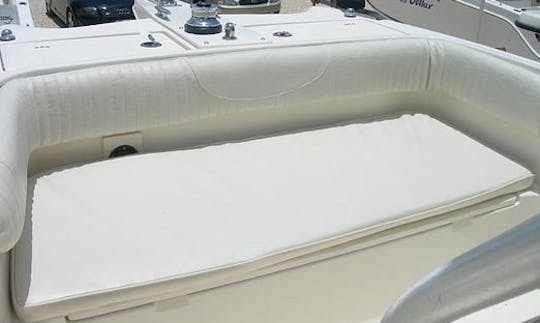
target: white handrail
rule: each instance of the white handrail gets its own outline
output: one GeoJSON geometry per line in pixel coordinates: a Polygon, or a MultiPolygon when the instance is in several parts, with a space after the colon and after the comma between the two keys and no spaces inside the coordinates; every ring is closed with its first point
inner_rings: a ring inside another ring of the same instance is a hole
{"type": "Polygon", "coordinates": [[[476,42],[480,42],[481,31],[482,25],[482,20],[485,8],[485,0],[480,0],[479,15],[477,32],[476,37],[476,42]]]}
{"type": "Polygon", "coordinates": [[[428,275],[416,284],[398,299],[389,309],[383,318],[382,323],[409,323],[413,322],[432,323],[443,323],[450,322],[471,313],[540,287],[540,214],[539,214],[510,230],[486,242],[458,257],[428,275]]]}

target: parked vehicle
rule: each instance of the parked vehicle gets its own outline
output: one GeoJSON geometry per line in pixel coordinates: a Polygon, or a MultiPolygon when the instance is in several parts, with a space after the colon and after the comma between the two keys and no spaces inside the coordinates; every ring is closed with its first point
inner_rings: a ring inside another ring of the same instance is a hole
{"type": "Polygon", "coordinates": [[[45,0],[46,11],[48,15],[55,15],[68,27],[106,23],[129,19],[134,19],[134,15],[132,10],[133,0],[45,0]]]}

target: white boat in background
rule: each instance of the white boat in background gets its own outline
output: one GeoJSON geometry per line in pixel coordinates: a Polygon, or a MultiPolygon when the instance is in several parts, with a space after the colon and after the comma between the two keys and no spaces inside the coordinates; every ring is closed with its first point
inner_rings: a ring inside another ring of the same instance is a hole
{"type": "Polygon", "coordinates": [[[540,1],[538,0],[501,0],[500,2],[518,9],[525,8],[535,7],[540,5],[540,1]]]}
{"type": "Polygon", "coordinates": [[[14,0],[4,0],[0,5],[0,25],[19,25],[27,27],[34,27],[33,19],[31,14],[30,5],[27,0],[18,1],[14,0]]]}
{"type": "Polygon", "coordinates": [[[303,13],[287,15],[221,15],[209,4],[156,6],[152,1],[137,0],[134,10],[141,20],[67,29],[50,29],[9,26],[14,39],[0,41],[0,121],[0,322],[159,323],[347,322],[374,323],[494,322],[493,316],[520,323],[538,319],[540,275],[540,194],[537,176],[540,172],[540,64],[474,43],[395,22],[368,19],[330,8],[314,7],[303,13]]]}
{"type": "Polygon", "coordinates": [[[394,20],[443,33],[475,42],[535,60],[540,60],[540,9],[536,0],[519,1],[509,0],[505,1],[491,0],[368,0],[374,9],[383,15],[394,20]]]}

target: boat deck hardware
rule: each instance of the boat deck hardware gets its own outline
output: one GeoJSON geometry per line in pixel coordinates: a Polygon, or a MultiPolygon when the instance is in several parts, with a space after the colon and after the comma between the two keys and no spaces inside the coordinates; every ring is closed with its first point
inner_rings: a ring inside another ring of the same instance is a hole
{"type": "Polygon", "coordinates": [[[159,0],[156,2],[158,6],[166,7],[181,6],[181,5],[174,0],[159,0]]]}
{"type": "Polygon", "coordinates": [[[219,20],[217,19],[218,15],[218,10],[217,6],[209,2],[201,1],[192,6],[192,17],[188,20],[184,26],[184,30],[189,33],[196,34],[214,34],[222,32],[222,26],[219,20]]]}
{"type": "Polygon", "coordinates": [[[225,24],[225,34],[223,37],[224,40],[234,40],[236,39],[235,32],[235,24],[231,22],[229,22],[225,24]]]}
{"type": "Polygon", "coordinates": [[[148,37],[149,41],[141,43],[141,47],[150,48],[156,48],[161,46],[162,44],[155,40],[155,38],[150,34],[148,34],[148,37]]]}
{"type": "Polygon", "coordinates": [[[128,155],[134,154],[138,153],[138,150],[134,147],[130,145],[122,145],[117,147],[110,153],[109,158],[115,158],[128,155]]]}
{"type": "Polygon", "coordinates": [[[161,19],[168,21],[170,20],[168,17],[171,13],[172,12],[161,5],[156,5],[155,8],[157,12],[156,11],[155,16],[161,19]]]}
{"type": "Polygon", "coordinates": [[[274,31],[273,36],[278,37],[290,37],[293,35],[290,32],[286,31],[277,31],[279,32],[275,32],[274,31]]]}
{"type": "Polygon", "coordinates": [[[0,41],[11,41],[15,40],[15,35],[14,37],[13,33],[11,29],[3,29],[0,34],[0,41]]]}
{"type": "Polygon", "coordinates": [[[344,12],[344,16],[348,18],[353,18],[357,17],[358,14],[357,13],[353,8],[347,8],[344,12]]]}

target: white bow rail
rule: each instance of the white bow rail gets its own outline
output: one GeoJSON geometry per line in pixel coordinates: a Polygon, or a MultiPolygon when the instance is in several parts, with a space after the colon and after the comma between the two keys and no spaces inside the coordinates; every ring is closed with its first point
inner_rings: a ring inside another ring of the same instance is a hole
{"type": "Polygon", "coordinates": [[[381,323],[396,323],[413,322],[436,323],[450,322],[481,309],[522,294],[540,287],[540,213],[525,222],[459,256],[426,276],[399,298],[388,310],[381,323]]]}

